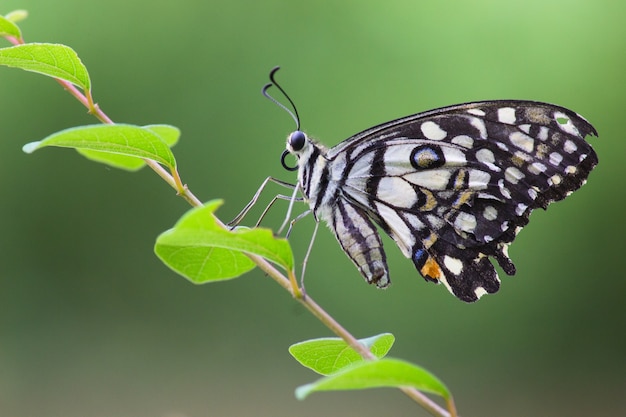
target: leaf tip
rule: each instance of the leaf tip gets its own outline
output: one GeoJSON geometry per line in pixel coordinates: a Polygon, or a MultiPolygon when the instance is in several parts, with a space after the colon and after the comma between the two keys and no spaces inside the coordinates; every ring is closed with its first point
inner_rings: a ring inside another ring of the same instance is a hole
{"type": "Polygon", "coordinates": [[[28,17],[28,10],[19,9],[11,12],[6,15],[5,16],[6,19],[14,23],[17,23],[24,20],[28,17]]]}
{"type": "Polygon", "coordinates": [[[313,384],[308,384],[297,387],[295,391],[295,398],[302,401],[303,400],[312,392],[313,384]]]}
{"type": "Polygon", "coordinates": [[[25,144],[22,148],[23,152],[30,154],[32,153],[40,147],[41,143],[41,141],[34,141],[36,142],[32,142],[25,144]]]}

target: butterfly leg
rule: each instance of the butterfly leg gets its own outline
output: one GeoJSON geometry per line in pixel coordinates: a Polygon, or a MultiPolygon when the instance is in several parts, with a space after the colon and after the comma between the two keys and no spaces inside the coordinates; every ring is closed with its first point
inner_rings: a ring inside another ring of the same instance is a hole
{"type": "MultiPolygon", "coordinates": [[[[291,214],[293,209],[294,202],[297,201],[306,201],[302,198],[297,198],[297,194],[299,190],[299,186],[293,186],[293,191],[285,218],[282,224],[278,230],[278,234],[282,233],[282,232],[290,218],[291,218],[291,214]]],[[[289,229],[290,230],[292,226],[295,221],[292,221],[292,222],[289,229]]],[[[299,219],[300,216],[299,216],[295,219],[299,219]]],[[[308,210],[306,213],[308,214],[308,210]]]]}
{"type": "MultiPolygon", "coordinates": [[[[301,273],[300,280],[300,284],[301,290],[303,295],[306,296],[306,292],[304,284],[304,279],[307,263],[312,250],[313,246],[319,226],[319,222],[316,220],[314,229],[311,238],[308,248],[303,260],[301,273]]],[[[295,218],[292,224],[298,219],[304,217],[303,214],[309,214],[310,210],[295,218]]]]}
{"type": "MultiPolygon", "coordinates": [[[[289,196],[280,194],[277,194],[266,207],[254,227],[258,227],[275,202],[278,200],[294,201],[293,196],[289,196]]],[[[295,201],[302,202],[305,200],[301,198],[295,198],[295,201]]],[[[278,230],[277,234],[281,234],[284,225],[278,230]]],[[[290,223],[289,232],[292,226],[290,223]]]]}
{"type": "Polygon", "coordinates": [[[312,210],[309,209],[304,212],[301,213],[292,220],[290,221],[288,230],[287,231],[285,235],[285,239],[289,239],[292,230],[295,223],[312,213],[312,210]]]}
{"type": "MultiPolygon", "coordinates": [[[[243,219],[257,202],[261,194],[270,182],[280,185],[286,188],[297,189],[295,185],[268,176],[263,182],[251,200],[234,219],[227,223],[227,225],[231,230],[241,223],[243,219]]],[[[278,195],[267,205],[255,227],[258,226],[272,205],[279,199],[291,201],[295,196],[290,196],[278,195]]],[[[298,199],[299,202],[302,199],[298,199]]]]}

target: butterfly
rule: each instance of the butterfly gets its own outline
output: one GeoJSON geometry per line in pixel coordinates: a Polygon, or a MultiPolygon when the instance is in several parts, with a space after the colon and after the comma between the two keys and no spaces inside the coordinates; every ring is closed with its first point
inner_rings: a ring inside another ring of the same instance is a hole
{"type": "Polygon", "coordinates": [[[263,91],[273,85],[279,88],[294,108],[297,127],[288,137],[281,160],[284,167],[297,172],[297,186],[317,222],[324,221],[333,232],[342,249],[368,283],[384,288],[391,283],[385,252],[377,226],[393,239],[404,256],[410,259],[426,281],[444,284],[453,295],[466,302],[473,302],[485,294],[498,292],[500,280],[490,258],[494,259],[506,274],[513,275],[516,269],[508,254],[508,248],[518,233],[528,222],[532,211],[564,198],[582,186],[598,161],[596,153],[584,139],[588,135],[598,136],[595,128],[579,114],[560,106],[534,101],[510,100],[479,101],[444,107],[393,120],[367,129],[329,149],[301,131],[295,105],[273,77],[278,67],[270,73],[270,82],[263,91]],[[297,166],[288,166],[284,160],[289,155],[296,156],[297,166]]]}

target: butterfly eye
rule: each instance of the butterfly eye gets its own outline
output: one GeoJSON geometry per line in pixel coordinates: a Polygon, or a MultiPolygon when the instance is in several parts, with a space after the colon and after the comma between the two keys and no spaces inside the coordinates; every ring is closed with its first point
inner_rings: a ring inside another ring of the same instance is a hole
{"type": "Polygon", "coordinates": [[[291,133],[288,139],[288,145],[292,150],[297,152],[298,151],[302,150],[305,144],[306,140],[306,135],[301,131],[298,130],[292,133],[291,133]]]}

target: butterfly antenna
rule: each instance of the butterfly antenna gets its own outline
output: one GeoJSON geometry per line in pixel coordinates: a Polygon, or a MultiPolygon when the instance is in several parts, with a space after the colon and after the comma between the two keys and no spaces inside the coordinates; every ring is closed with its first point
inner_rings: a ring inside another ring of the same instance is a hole
{"type": "Polygon", "coordinates": [[[296,124],[296,130],[300,130],[300,120],[298,112],[296,107],[293,101],[281,86],[277,82],[275,79],[275,74],[281,67],[277,66],[270,71],[269,77],[271,82],[265,85],[262,90],[262,94],[271,101],[291,115],[296,124]],[[273,86],[277,87],[279,90],[288,101],[293,109],[292,111],[269,94],[266,90],[273,86]]]}

